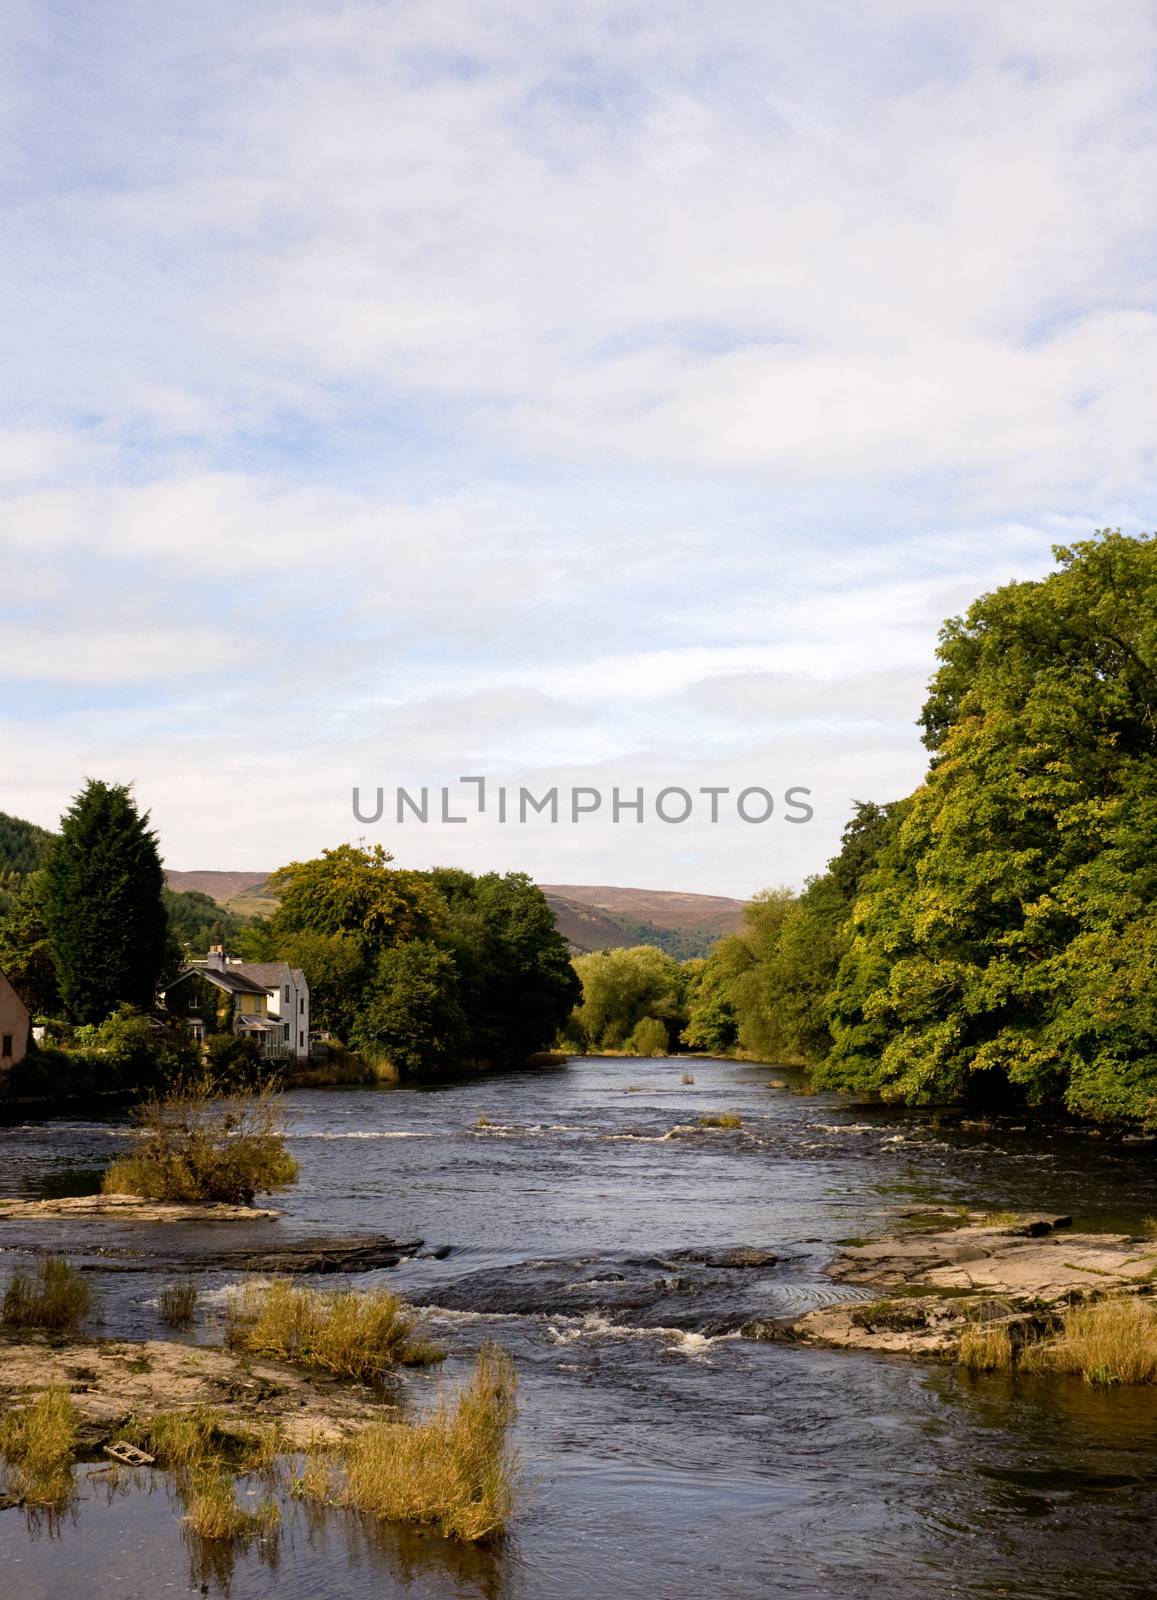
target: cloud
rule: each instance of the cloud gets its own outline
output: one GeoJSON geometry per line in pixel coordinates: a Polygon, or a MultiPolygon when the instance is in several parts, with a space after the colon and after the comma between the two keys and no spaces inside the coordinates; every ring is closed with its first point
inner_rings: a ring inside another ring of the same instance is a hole
{"type": "Polygon", "coordinates": [[[850,795],[902,793],[922,769],[916,718],[940,621],[998,583],[1046,571],[1049,545],[1109,522],[1135,526],[1152,493],[1157,319],[1150,213],[1157,158],[1153,13],[1148,3],[960,3],[644,5],[641,0],[309,4],[296,0],[159,8],[134,0],[43,8],[18,0],[4,11],[0,85],[8,147],[0,348],[10,403],[0,414],[0,674],[17,739],[1,804],[49,820],[85,771],[136,776],[155,793],[175,860],[315,850],[343,826],[342,794],[377,773],[452,779],[460,751],[497,772],[671,773],[721,764],[739,780],[766,761],[815,772],[825,798],[814,829],[753,866],[749,839],[604,838],[443,840],[439,847],[524,861],[551,845],[572,864],[537,867],[547,878],[637,876],[718,887],[811,871],[834,844],[850,795]],[[246,817],[254,793],[278,796],[269,815],[246,817]]]}

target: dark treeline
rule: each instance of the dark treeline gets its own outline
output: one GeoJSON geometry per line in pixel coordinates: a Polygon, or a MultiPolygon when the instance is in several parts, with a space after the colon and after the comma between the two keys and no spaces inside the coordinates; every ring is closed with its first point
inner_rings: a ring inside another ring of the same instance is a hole
{"type": "Polygon", "coordinates": [[[783,890],[756,897],[742,932],[721,940],[691,985],[683,1041],[695,1050],[737,1050],[809,1064],[816,1084],[920,1104],[964,1099],[1061,1107],[1094,1118],[1157,1122],[1157,553],[1152,538],[1107,533],[1057,552],[1058,570],[1042,581],[1007,584],[943,627],[922,724],[931,759],[927,778],[911,796],[890,806],[858,805],[838,855],[798,898],[783,890]]]}

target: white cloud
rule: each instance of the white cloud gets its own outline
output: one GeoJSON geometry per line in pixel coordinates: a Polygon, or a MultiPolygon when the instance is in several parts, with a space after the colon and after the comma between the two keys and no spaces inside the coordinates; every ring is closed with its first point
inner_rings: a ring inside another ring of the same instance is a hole
{"type": "Polygon", "coordinates": [[[444,840],[444,849],[505,852],[551,879],[637,877],[735,889],[814,868],[834,841],[849,795],[901,793],[921,770],[916,717],[939,621],[994,584],[1046,570],[1049,542],[1136,517],[1152,492],[1157,328],[1150,212],[1157,173],[1156,28],[1149,3],[888,0],[868,8],[818,4],[466,3],[270,0],[180,8],[95,0],[62,28],[27,0],[5,10],[0,92],[9,155],[0,353],[13,403],[0,443],[0,665],[13,730],[3,807],[49,816],[88,770],[136,776],[155,794],[173,859],[192,865],[313,850],[343,830],[348,784],[394,773],[452,779],[460,752],[496,771],[670,773],[713,762],[737,777],[768,760],[816,772],[823,813],[764,870],[745,833],[672,846],[669,837],[444,840]],[[271,812],[246,816],[254,793],[276,794],[271,812]]]}

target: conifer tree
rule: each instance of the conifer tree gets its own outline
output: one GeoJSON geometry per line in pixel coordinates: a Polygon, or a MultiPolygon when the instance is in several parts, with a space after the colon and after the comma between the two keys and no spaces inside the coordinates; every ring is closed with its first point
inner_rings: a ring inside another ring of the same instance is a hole
{"type": "Polygon", "coordinates": [[[70,1019],[82,1023],[102,1022],[119,1004],[127,1002],[144,1008],[151,1004],[166,952],[167,918],[162,898],[163,874],[155,834],[148,828],[149,816],[140,814],[127,787],[90,780],[62,819],[61,831],[48,850],[43,870],[42,905],[62,1000],[70,1019]]]}

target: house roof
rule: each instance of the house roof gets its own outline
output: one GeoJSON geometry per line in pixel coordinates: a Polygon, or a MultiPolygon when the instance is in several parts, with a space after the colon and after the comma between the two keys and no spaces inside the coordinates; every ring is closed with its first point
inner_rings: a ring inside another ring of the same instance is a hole
{"type": "Polygon", "coordinates": [[[241,974],[261,985],[265,989],[276,987],[283,983],[285,974],[292,972],[284,960],[258,963],[231,963],[227,970],[241,974]]]}
{"type": "Polygon", "coordinates": [[[231,993],[242,993],[265,994],[267,986],[254,981],[244,974],[237,968],[215,969],[200,964],[185,969],[168,985],[170,989],[190,976],[199,975],[205,978],[219,988],[231,993]]]}

